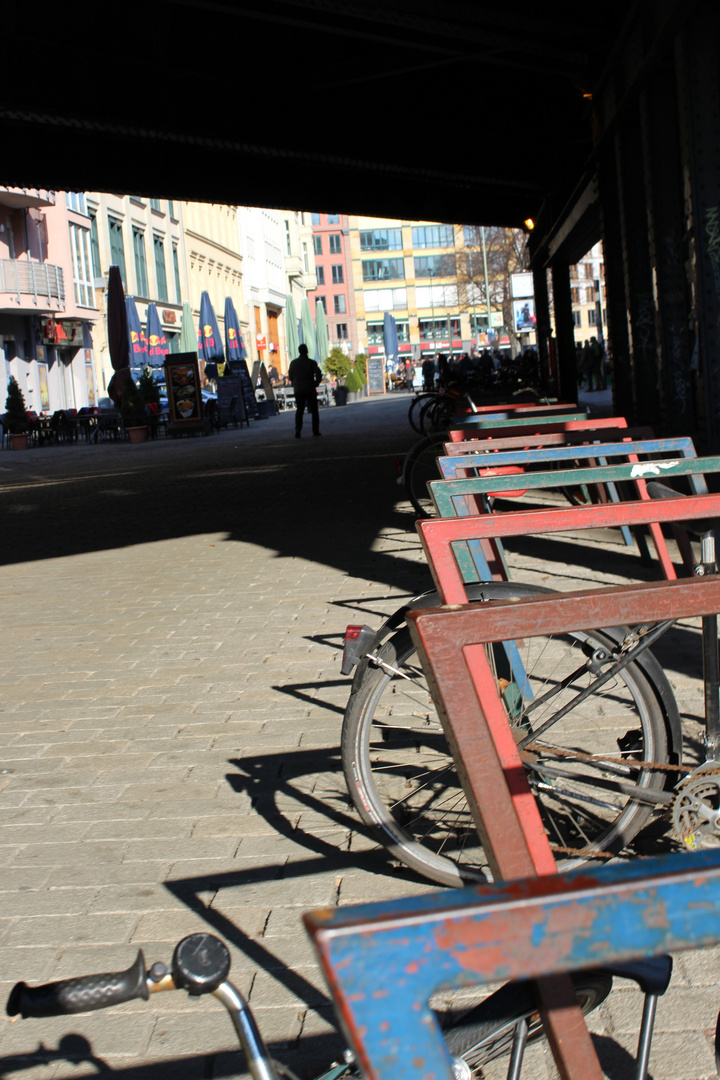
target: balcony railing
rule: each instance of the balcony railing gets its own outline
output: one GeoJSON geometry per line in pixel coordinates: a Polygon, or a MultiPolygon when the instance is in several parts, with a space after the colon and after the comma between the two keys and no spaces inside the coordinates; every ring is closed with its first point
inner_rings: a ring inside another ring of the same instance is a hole
{"type": "Polygon", "coordinates": [[[56,300],[63,304],[65,300],[64,274],[62,268],[53,264],[34,262],[27,260],[0,260],[0,293],[14,294],[18,304],[21,304],[23,296],[32,296],[36,305],[41,300],[56,300]]]}

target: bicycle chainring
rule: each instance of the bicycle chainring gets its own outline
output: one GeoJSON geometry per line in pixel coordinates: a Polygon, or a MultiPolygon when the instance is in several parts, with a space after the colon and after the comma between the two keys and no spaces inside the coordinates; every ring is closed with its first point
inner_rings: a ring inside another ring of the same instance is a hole
{"type": "Polygon", "coordinates": [[[676,837],[688,850],[694,850],[720,847],[720,763],[712,760],[700,766],[677,786],[673,807],[673,826],[676,837]]]}

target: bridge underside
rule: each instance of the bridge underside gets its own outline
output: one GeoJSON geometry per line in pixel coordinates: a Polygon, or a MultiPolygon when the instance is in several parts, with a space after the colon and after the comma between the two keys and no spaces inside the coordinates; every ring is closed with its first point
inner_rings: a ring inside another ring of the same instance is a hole
{"type": "Polygon", "coordinates": [[[150,5],[134,0],[105,11],[86,0],[70,0],[61,9],[42,0],[29,9],[12,0],[0,15],[6,34],[0,137],[5,148],[2,182],[13,186],[115,191],[184,199],[482,224],[520,225],[529,217],[537,222],[531,240],[542,353],[546,353],[550,302],[554,305],[561,393],[575,395],[575,365],[568,268],[599,238],[604,241],[608,323],[617,411],[667,432],[693,433],[705,446],[720,446],[720,11],[714,0],[619,0],[540,6],[527,0],[486,3],[424,0],[250,0],[168,0],[150,5]]]}

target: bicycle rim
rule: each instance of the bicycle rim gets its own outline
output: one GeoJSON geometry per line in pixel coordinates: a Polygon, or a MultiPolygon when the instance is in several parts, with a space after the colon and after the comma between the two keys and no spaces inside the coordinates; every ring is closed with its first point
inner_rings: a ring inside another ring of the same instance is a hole
{"type": "MultiPolygon", "coordinates": [[[[343,730],[343,761],[349,789],[359,813],[398,859],[432,879],[451,886],[492,876],[408,632],[402,629],[381,649],[380,658],[400,675],[373,666],[349,703],[343,730]]],[[[601,789],[605,780],[661,789],[665,773],[635,765],[636,761],[668,762],[664,715],[658,692],[634,662],[561,717],[524,755],[528,778],[538,801],[545,829],[563,870],[625,847],[649,818],[653,808],[636,802],[629,795],[601,789]]],[[[613,641],[599,632],[526,639],[519,654],[527,679],[525,701],[501,645],[492,647],[491,658],[501,696],[518,741],[565,708],[580,691],[594,684],[598,676],[586,668],[597,648],[612,652],[613,641]],[[545,696],[547,702],[529,708],[545,696]]]]}
{"type": "Polygon", "coordinates": [[[431,480],[441,479],[436,459],[443,454],[443,444],[449,440],[449,434],[445,432],[436,432],[420,441],[409,452],[404,463],[402,476],[406,494],[416,513],[421,517],[436,516],[435,507],[427,488],[427,483],[431,480]]]}
{"type": "MultiPolygon", "coordinates": [[[[523,982],[507,984],[443,1033],[450,1053],[466,1061],[474,1075],[486,1064],[511,1052],[515,1026],[523,1018],[528,1022],[528,1043],[544,1037],[540,1016],[536,1008],[532,983],[523,982]]],[[[589,971],[572,974],[578,1004],[585,1016],[598,1007],[612,990],[612,975],[602,971],[589,971]]]]}

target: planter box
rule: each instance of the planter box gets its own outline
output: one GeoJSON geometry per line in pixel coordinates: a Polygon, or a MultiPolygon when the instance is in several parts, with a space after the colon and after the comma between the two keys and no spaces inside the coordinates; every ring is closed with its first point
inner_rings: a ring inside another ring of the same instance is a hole
{"type": "Polygon", "coordinates": [[[148,429],[146,424],[141,426],[131,426],[126,428],[130,443],[141,443],[147,441],[148,437],[148,429]]]}
{"type": "Polygon", "coordinates": [[[28,449],[29,443],[29,436],[27,432],[23,433],[11,433],[9,437],[10,441],[10,446],[12,450],[24,450],[28,449]]]}
{"type": "Polygon", "coordinates": [[[347,388],[343,386],[339,386],[332,391],[336,406],[343,406],[347,405],[348,397],[348,393],[347,388]]]}

